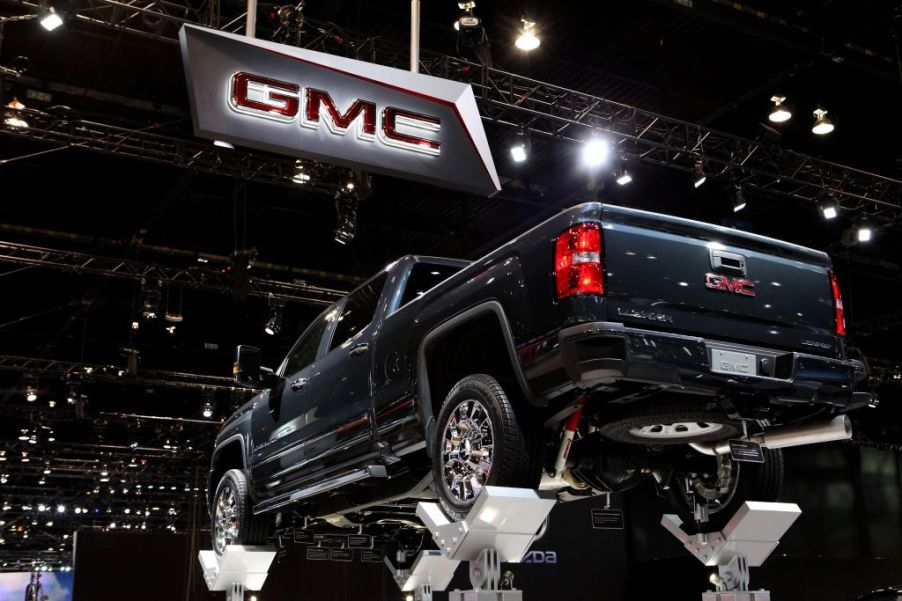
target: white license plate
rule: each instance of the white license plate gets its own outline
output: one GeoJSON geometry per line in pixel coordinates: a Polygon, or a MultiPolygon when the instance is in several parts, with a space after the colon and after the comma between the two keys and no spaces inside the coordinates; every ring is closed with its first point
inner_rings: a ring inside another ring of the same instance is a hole
{"type": "Polygon", "coordinates": [[[757,376],[757,357],[753,354],[736,352],[718,349],[711,349],[711,370],[718,373],[742,376],[757,376]]]}

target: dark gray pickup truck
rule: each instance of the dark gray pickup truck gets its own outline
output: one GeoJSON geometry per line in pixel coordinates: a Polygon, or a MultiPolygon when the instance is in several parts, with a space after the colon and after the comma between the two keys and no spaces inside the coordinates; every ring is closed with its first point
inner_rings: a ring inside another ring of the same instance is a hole
{"type": "Polygon", "coordinates": [[[302,516],[307,527],[317,524],[364,529],[417,527],[411,501],[436,497],[452,518],[464,516],[485,484],[546,489],[564,500],[629,489],[649,478],[698,529],[717,529],[745,499],[773,500],[783,481],[782,447],[849,438],[847,411],[869,403],[871,396],[858,388],[865,377],[862,363],[846,358],[842,299],[826,253],[745,232],[642,211],[591,202],[566,210],[474,262],[414,256],[396,261],[314,319],[276,370],[261,369],[259,350],[240,346],[235,371],[238,380],[267,388],[228,419],[216,441],[208,486],[215,545],[260,543],[287,516],[302,516]]]}

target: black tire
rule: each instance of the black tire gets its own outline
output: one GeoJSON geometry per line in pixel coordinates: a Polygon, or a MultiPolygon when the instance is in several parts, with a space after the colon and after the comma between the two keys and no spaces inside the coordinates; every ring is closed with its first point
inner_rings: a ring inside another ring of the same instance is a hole
{"type": "Polygon", "coordinates": [[[439,501],[449,517],[455,521],[464,519],[479,493],[473,494],[474,487],[468,487],[466,479],[452,493],[451,486],[455,474],[459,475],[466,467],[474,451],[484,452],[480,446],[485,439],[485,423],[490,424],[492,445],[487,475],[479,470],[486,469],[481,463],[473,466],[476,472],[471,478],[476,478],[480,487],[488,485],[536,489],[542,473],[541,450],[541,431],[526,405],[514,406],[499,382],[490,375],[476,374],[465,377],[454,386],[447,396],[438,415],[433,451],[433,474],[439,501]],[[450,448],[449,423],[456,412],[465,404],[471,409],[474,401],[481,405],[476,410],[477,419],[481,419],[480,442],[470,442],[466,449],[455,455],[454,466],[446,468],[445,452],[450,448]],[[467,460],[460,461],[466,452],[467,460]]]}
{"type": "Polygon", "coordinates": [[[255,516],[252,511],[252,506],[247,479],[243,471],[239,469],[232,469],[225,472],[219,482],[211,509],[211,527],[213,546],[217,554],[221,555],[227,545],[254,545],[265,544],[272,530],[269,515],[255,516]],[[234,524],[230,528],[227,524],[234,524]],[[222,517],[219,512],[223,511],[222,517]]]}
{"type": "Polygon", "coordinates": [[[629,406],[620,414],[601,424],[599,428],[602,435],[617,442],[650,446],[660,446],[675,445],[723,440],[735,437],[741,433],[741,424],[729,420],[717,403],[686,402],[678,400],[673,402],[659,402],[629,406]],[[664,433],[664,428],[675,430],[670,434],[664,433]],[[685,434],[680,436],[679,428],[685,428],[685,434]],[[649,430],[641,435],[636,431],[641,429],[649,430]],[[662,429],[659,434],[654,433],[655,428],[662,429]]]}
{"type": "MultiPolygon", "coordinates": [[[[784,482],[784,458],[781,450],[762,449],[765,457],[765,463],[732,462],[733,468],[738,468],[737,479],[730,495],[710,513],[708,521],[700,524],[695,521],[693,499],[699,497],[685,493],[683,477],[674,476],[668,491],[668,500],[683,521],[683,528],[691,534],[702,532],[716,532],[722,530],[745,501],[759,501],[770,502],[779,500],[784,482]]],[[[714,462],[714,458],[709,459],[714,462]]]]}

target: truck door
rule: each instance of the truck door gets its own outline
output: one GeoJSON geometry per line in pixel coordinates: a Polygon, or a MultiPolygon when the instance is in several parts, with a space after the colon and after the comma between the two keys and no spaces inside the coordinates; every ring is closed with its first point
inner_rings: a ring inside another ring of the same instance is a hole
{"type": "Polygon", "coordinates": [[[330,324],[338,311],[331,307],[318,317],[303,333],[285,359],[280,373],[286,378],[280,385],[269,391],[268,396],[260,398],[252,412],[252,441],[253,445],[252,464],[253,480],[264,494],[271,479],[283,473],[285,469],[298,461],[300,448],[309,416],[306,409],[309,395],[309,383],[316,368],[315,360],[324,334],[328,332],[330,324]]]}
{"type": "Polygon", "coordinates": [[[304,458],[312,462],[310,470],[322,467],[316,463],[321,459],[333,465],[345,458],[355,457],[368,449],[371,440],[369,419],[373,354],[378,325],[374,317],[379,306],[387,276],[384,272],[348,296],[337,318],[326,354],[318,360],[311,379],[307,408],[308,419],[306,424],[304,458]]]}

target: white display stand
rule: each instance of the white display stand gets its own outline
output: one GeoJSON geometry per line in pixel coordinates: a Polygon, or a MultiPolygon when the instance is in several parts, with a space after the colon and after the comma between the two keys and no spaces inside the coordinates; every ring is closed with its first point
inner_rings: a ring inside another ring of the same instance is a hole
{"type": "Polygon", "coordinates": [[[386,556],[385,561],[402,591],[414,592],[417,601],[430,601],[434,590],[443,590],[447,588],[460,561],[468,561],[472,590],[449,592],[449,601],[521,601],[522,591],[501,589],[500,562],[519,562],[529,549],[556,501],[540,498],[535,490],[487,486],[480,493],[466,519],[458,522],[451,522],[437,503],[419,502],[416,511],[440,550],[421,551],[410,570],[397,570],[386,556]]]}
{"type": "Polygon", "coordinates": [[[705,565],[718,568],[718,574],[711,577],[717,589],[702,594],[702,601],[771,601],[770,592],[765,590],[753,591],[749,589],[749,567],[760,567],[780,542],[781,538],[801,513],[799,506],[792,503],[781,503],[746,501],[727,524],[721,532],[689,535],[681,528],[682,520],[674,514],[663,515],[662,523],[683,545],[691,553],[705,565]]]}
{"type": "Polygon", "coordinates": [[[268,571],[276,555],[274,547],[229,545],[221,557],[212,550],[199,551],[198,558],[203,570],[204,579],[210,591],[226,591],[226,601],[243,601],[245,590],[260,591],[268,575],[268,571]]]}

